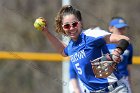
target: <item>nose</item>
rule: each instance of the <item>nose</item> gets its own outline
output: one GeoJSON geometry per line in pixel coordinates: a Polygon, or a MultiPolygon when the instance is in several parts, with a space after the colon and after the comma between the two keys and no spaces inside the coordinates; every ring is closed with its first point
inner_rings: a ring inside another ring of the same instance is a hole
{"type": "Polygon", "coordinates": [[[72,26],[70,26],[70,30],[76,29],[72,26]]]}

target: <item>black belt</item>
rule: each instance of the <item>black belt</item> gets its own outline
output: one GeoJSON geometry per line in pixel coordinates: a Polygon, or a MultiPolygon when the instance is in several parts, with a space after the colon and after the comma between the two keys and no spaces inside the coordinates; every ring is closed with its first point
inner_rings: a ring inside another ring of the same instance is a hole
{"type": "Polygon", "coordinates": [[[119,86],[118,82],[116,82],[112,84],[105,88],[100,90],[90,91],[90,93],[105,93],[109,92],[113,90],[118,86],[119,86]]]}

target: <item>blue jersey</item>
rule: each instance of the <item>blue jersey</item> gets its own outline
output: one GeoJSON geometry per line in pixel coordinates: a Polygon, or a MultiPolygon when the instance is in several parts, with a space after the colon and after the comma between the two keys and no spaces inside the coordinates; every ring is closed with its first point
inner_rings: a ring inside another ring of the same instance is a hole
{"type": "MultiPolygon", "coordinates": [[[[133,48],[132,46],[131,43],[121,56],[122,60],[118,65],[118,67],[119,73],[123,75],[124,76],[128,76],[129,75],[127,67],[129,64],[132,64],[133,48]]],[[[103,48],[106,48],[107,47],[110,53],[115,49],[117,45],[115,44],[107,44],[106,47],[103,48]]],[[[103,50],[104,53],[105,51],[108,52],[107,49],[104,49],[103,50]]]]}
{"type": "Polygon", "coordinates": [[[91,63],[90,61],[95,59],[101,56],[102,54],[101,50],[104,45],[105,47],[106,43],[103,38],[103,36],[97,36],[96,38],[96,35],[92,35],[88,33],[81,33],[77,41],[70,40],[69,44],[68,45],[65,49],[64,51],[66,55],[70,56],[70,70],[73,70],[70,75],[71,75],[71,78],[76,78],[76,74],[78,77],[85,85],[89,90],[97,90],[102,89],[108,86],[110,82],[115,82],[110,79],[114,76],[116,80],[116,81],[121,78],[118,72],[114,71],[111,77],[105,78],[96,78],[92,69],[91,63]]]}

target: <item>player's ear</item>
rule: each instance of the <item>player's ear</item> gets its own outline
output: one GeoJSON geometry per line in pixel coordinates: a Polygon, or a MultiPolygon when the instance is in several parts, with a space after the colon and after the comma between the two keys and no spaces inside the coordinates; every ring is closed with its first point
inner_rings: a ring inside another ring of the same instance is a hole
{"type": "Polygon", "coordinates": [[[83,22],[81,21],[79,21],[79,24],[82,29],[83,27],[83,22]]]}
{"type": "Polygon", "coordinates": [[[111,32],[112,34],[113,30],[113,26],[109,26],[108,30],[109,28],[109,32],[111,32]]]}

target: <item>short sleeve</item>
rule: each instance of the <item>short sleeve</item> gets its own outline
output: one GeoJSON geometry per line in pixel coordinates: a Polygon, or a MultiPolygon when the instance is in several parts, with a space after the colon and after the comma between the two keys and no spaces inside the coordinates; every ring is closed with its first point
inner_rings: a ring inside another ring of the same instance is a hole
{"type": "Polygon", "coordinates": [[[68,57],[68,48],[67,46],[64,50],[64,52],[68,57]]]}
{"type": "Polygon", "coordinates": [[[77,78],[77,75],[73,67],[72,62],[70,62],[69,69],[70,79],[77,78]]]}
{"type": "Polygon", "coordinates": [[[105,36],[111,34],[110,32],[109,34],[109,32],[98,27],[94,28],[95,29],[92,28],[88,29],[83,32],[85,34],[88,36],[91,36],[96,38],[101,36],[105,36]]]}
{"type": "Polygon", "coordinates": [[[128,60],[128,64],[132,64],[133,51],[133,48],[131,44],[130,45],[128,48],[130,51],[129,57],[128,60]]]}

